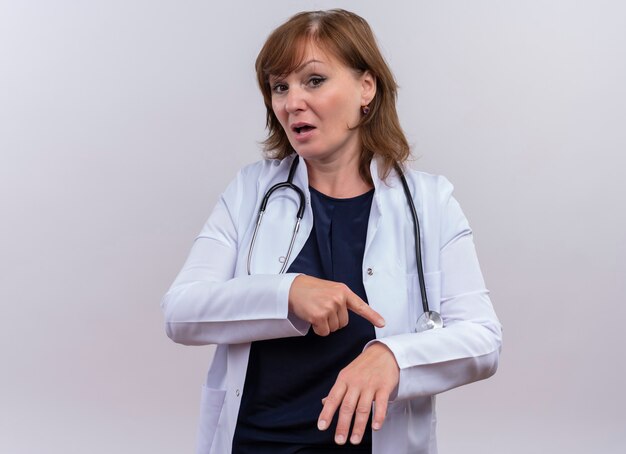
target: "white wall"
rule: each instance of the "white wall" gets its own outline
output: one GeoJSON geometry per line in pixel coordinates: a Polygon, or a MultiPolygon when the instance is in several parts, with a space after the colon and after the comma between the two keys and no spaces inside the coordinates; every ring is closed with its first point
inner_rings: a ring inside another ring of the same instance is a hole
{"type": "Polygon", "coordinates": [[[440,447],[442,453],[622,453],[626,445],[624,323],[626,316],[625,204],[626,100],[626,5],[616,0],[572,1],[316,1],[226,2],[119,0],[89,1],[1,1],[0,6],[0,339],[0,453],[192,453],[200,387],[212,349],[187,348],[171,343],[164,334],[158,301],[181,266],[191,243],[223,188],[241,165],[259,158],[258,142],[264,137],[264,109],[254,81],[253,61],[267,33],[296,11],[342,6],[368,18],[401,85],[399,107],[404,127],[420,158],[414,166],[450,177],[474,230],[482,266],[506,335],[500,370],[494,378],[439,397],[440,447]]]}

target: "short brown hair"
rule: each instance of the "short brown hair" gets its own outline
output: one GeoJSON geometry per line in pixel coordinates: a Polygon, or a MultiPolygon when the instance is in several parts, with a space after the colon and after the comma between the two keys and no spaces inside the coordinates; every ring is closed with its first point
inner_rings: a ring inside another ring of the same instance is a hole
{"type": "Polygon", "coordinates": [[[282,159],[295,152],[272,109],[272,92],[268,77],[290,74],[302,63],[307,42],[313,41],[323,49],[331,53],[347,66],[361,74],[368,70],[376,80],[376,94],[369,106],[370,112],[363,116],[359,124],[361,145],[360,173],[365,181],[372,182],[369,167],[373,155],[377,155],[383,158],[382,177],[386,178],[395,162],[404,163],[410,155],[408,142],[401,128],[396,109],[397,84],[377,45],[373,32],[366,21],[354,13],[340,9],[324,11],[302,12],[295,15],[271,33],[260,52],[255,63],[257,78],[266,106],[266,125],[269,137],[263,142],[266,157],[282,159]]]}

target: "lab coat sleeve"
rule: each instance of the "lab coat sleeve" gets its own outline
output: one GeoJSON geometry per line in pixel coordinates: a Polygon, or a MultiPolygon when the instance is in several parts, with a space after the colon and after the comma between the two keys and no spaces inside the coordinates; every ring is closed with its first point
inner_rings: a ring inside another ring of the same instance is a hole
{"type": "Polygon", "coordinates": [[[392,336],[377,340],[388,346],[393,353],[400,369],[400,376],[396,396],[391,395],[394,400],[433,395],[468,383],[487,378],[496,372],[501,344],[501,327],[492,306],[477,259],[471,230],[457,202],[452,196],[452,185],[442,178],[440,185],[441,202],[440,219],[440,251],[441,291],[440,310],[444,323],[444,328],[420,333],[409,333],[392,336]]]}
{"type": "Polygon", "coordinates": [[[188,345],[223,344],[242,343],[265,339],[305,335],[310,325],[288,313],[288,296],[290,287],[297,274],[261,275],[234,277],[239,245],[238,226],[243,194],[250,194],[252,184],[256,192],[256,181],[242,171],[221,196],[216,206],[193,245],[185,264],[169,290],[162,299],[161,306],[164,313],[167,334],[175,342],[188,345]]]}

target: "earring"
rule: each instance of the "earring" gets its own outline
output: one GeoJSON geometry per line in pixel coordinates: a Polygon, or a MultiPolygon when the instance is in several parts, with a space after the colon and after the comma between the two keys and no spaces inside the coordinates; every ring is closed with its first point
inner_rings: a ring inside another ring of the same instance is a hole
{"type": "Polygon", "coordinates": [[[370,111],[370,107],[367,105],[361,107],[361,112],[362,110],[363,115],[368,115],[370,111]]]}

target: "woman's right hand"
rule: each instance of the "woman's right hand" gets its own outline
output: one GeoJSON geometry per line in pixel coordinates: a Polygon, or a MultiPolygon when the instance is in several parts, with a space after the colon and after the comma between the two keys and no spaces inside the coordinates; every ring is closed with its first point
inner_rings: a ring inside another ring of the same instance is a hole
{"type": "Polygon", "coordinates": [[[325,336],[346,326],[349,320],[348,309],[369,321],[377,327],[382,328],[385,324],[383,317],[375,311],[357,295],[348,288],[345,284],[321,279],[305,275],[300,275],[294,279],[289,292],[289,311],[311,324],[315,333],[321,336],[325,336]]]}

